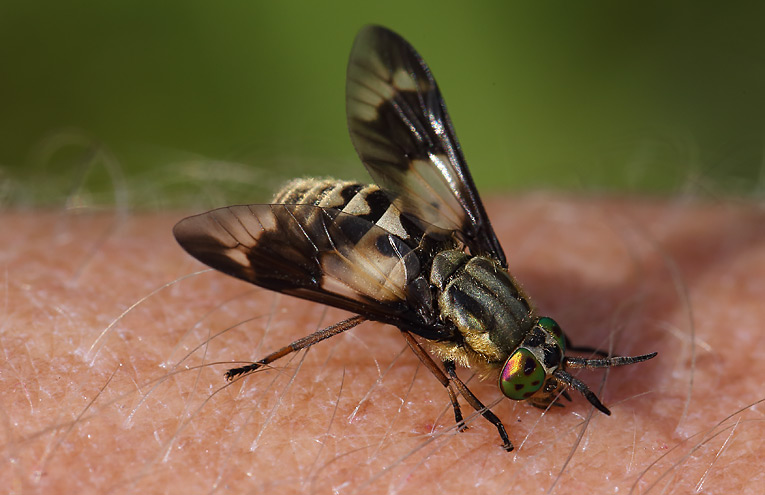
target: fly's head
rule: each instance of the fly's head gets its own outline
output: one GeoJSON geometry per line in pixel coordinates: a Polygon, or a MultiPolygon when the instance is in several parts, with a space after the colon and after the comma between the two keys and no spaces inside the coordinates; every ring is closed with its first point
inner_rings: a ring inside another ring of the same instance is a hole
{"type": "Polygon", "coordinates": [[[610,415],[609,409],[605,407],[594,393],[581,381],[567,372],[566,368],[586,368],[590,369],[616,367],[645,361],[655,357],[657,353],[626,357],[607,357],[592,359],[566,356],[566,339],[560,327],[551,317],[540,317],[536,321],[532,329],[506,361],[500,373],[499,385],[504,395],[513,400],[527,400],[533,405],[544,408],[551,404],[560,396],[570,399],[565,390],[569,387],[576,389],[595,407],[606,415],[610,415]]]}
{"type": "Polygon", "coordinates": [[[499,379],[499,386],[505,396],[514,400],[528,400],[535,406],[545,407],[553,401],[562,391],[566,385],[555,377],[555,372],[563,366],[565,352],[565,338],[560,327],[551,317],[540,317],[517,349],[512,353],[503,366],[499,379]]]}

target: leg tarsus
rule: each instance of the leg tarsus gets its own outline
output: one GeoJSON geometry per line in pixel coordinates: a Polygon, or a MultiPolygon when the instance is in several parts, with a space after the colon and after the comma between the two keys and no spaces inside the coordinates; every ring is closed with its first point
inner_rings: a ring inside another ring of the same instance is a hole
{"type": "Polygon", "coordinates": [[[464,421],[458,401],[456,393],[453,388],[451,384],[448,385],[447,388],[451,404],[453,408],[454,416],[458,431],[463,432],[467,430],[468,428],[464,421]]]}
{"type": "Polygon", "coordinates": [[[241,375],[249,373],[258,370],[266,364],[261,361],[260,361],[244,366],[230,369],[224,374],[226,381],[233,381],[237,377],[241,375]]]}

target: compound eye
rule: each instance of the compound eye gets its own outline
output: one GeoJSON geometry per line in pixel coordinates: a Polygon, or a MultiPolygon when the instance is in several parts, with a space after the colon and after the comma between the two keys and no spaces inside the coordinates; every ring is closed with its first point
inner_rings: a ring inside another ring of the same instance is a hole
{"type": "Polygon", "coordinates": [[[553,336],[560,347],[564,355],[565,353],[565,338],[563,334],[562,330],[555,320],[551,318],[547,317],[541,317],[538,321],[538,325],[545,331],[553,336]]]}
{"type": "Polygon", "coordinates": [[[500,375],[499,382],[500,387],[504,395],[509,398],[515,400],[523,400],[529,398],[541,388],[544,383],[546,376],[544,369],[532,352],[525,348],[518,348],[506,362],[500,375]]]}

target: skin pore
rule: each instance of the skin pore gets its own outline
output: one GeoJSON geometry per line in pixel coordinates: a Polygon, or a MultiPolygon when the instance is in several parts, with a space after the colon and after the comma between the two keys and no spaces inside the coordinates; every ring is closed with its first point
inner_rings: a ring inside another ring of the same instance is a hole
{"type": "Polygon", "coordinates": [[[546,192],[487,202],[487,209],[508,256],[510,267],[543,315],[554,317],[575,345],[598,347],[623,356],[659,351],[652,361],[607,371],[575,371],[613,412],[610,418],[596,411],[574,390],[571,403],[545,411],[501,398],[496,382],[470,379],[470,370],[457,370],[470,389],[503,420],[516,450],[505,454],[495,428],[460,401],[470,429],[457,434],[446,391],[419,362],[395,328],[370,322],[228,385],[222,377],[226,369],[260,357],[313,331],[351,316],[344,312],[274,294],[211,271],[185,277],[204,268],[183,252],[170,235],[173,224],[188,213],[133,214],[121,219],[110,213],[2,212],[2,325],[0,331],[0,426],[2,457],[0,481],[9,493],[419,493],[610,493],[757,493],[765,486],[762,406],[765,369],[765,214],[754,206],[722,202],[566,197],[546,192]]]}

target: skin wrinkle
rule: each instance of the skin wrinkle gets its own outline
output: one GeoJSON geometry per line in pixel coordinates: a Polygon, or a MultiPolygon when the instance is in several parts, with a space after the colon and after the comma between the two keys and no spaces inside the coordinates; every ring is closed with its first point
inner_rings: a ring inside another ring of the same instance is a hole
{"type": "MultiPolygon", "coordinates": [[[[12,493],[183,491],[249,493],[270,489],[283,493],[303,493],[308,485],[316,493],[389,493],[431,489],[436,484],[446,493],[470,493],[478,484],[485,493],[505,493],[508,487],[530,493],[614,492],[689,493],[702,482],[706,492],[758,493],[764,478],[756,474],[765,452],[760,405],[746,407],[763,398],[758,377],[765,376],[762,328],[765,288],[765,236],[762,211],[745,205],[625,199],[584,199],[538,194],[486,203],[513,272],[542,313],[555,317],[575,345],[601,345],[613,337],[613,351],[622,355],[660,351],[653,361],[611,370],[600,398],[613,412],[611,418],[596,412],[584,431],[581,421],[591,406],[574,392],[574,402],[545,411],[503,399],[492,410],[504,423],[517,450],[507,455],[501,448],[496,429],[460,401],[469,430],[457,434],[446,389],[428,373],[414,373],[420,362],[404,346],[398,329],[371,322],[319,344],[289,363],[286,358],[227,387],[222,374],[237,361],[259,357],[315,330],[321,306],[284,296],[275,307],[272,294],[218,273],[209,273],[164,285],[201,268],[172,241],[171,226],[187,213],[131,215],[103,243],[96,237],[115,217],[105,214],[64,215],[44,212],[5,212],[1,223],[16,236],[0,239],[6,277],[0,344],[5,361],[0,364],[1,453],[0,482],[12,493]],[[687,312],[663,257],[674,259],[696,327],[696,342],[677,338],[669,329],[688,336],[687,312]],[[92,366],[84,359],[88,348],[120,313],[151,293],[109,329],[92,366]],[[687,400],[691,345],[698,345],[694,389],[681,430],[676,426],[687,400]],[[636,239],[601,228],[633,222],[646,233],[636,239]],[[90,242],[104,244],[72,283],[90,242]],[[555,253],[562,248],[581,263],[557,267],[555,253]],[[182,357],[198,346],[175,370],[162,367],[172,352],[182,357]],[[563,243],[578,236],[603,236],[599,243],[563,243]],[[569,212],[565,224],[553,218],[562,208],[569,212]],[[509,239],[523,239],[521,255],[509,239]],[[262,339],[262,354],[249,347],[262,339]],[[241,321],[261,317],[250,325],[236,325],[241,321]],[[627,274],[614,281],[613,270],[627,274]]],[[[484,404],[493,404],[499,395],[496,382],[472,380],[468,386],[484,404]]],[[[604,373],[575,370],[577,376],[595,390],[604,373]]],[[[329,325],[350,315],[331,309],[322,323],[329,325]]],[[[472,372],[457,368],[464,381],[472,372]]]]}

